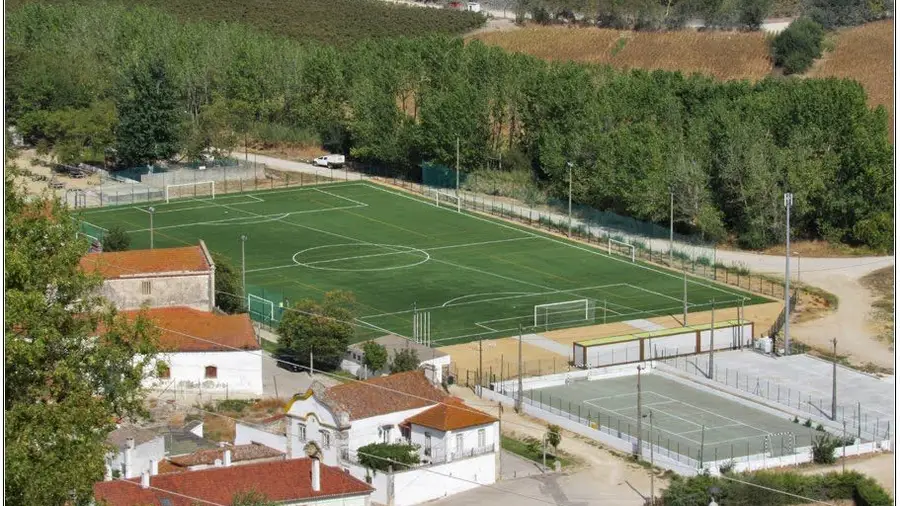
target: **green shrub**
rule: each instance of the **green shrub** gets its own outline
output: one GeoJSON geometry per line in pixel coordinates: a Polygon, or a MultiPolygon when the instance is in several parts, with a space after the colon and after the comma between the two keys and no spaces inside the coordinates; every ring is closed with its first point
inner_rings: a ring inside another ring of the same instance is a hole
{"type": "Polygon", "coordinates": [[[251,405],[254,401],[241,399],[225,399],[217,402],[216,411],[221,412],[242,412],[251,405]]]}
{"type": "Polygon", "coordinates": [[[824,31],[821,25],[808,18],[799,18],[793,22],[782,32],[773,39],[771,50],[775,64],[783,68],[786,74],[802,73],[812,65],[813,61],[821,56],[824,31]]]}
{"type": "Polygon", "coordinates": [[[409,444],[372,443],[359,448],[357,452],[359,463],[368,469],[386,471],[392,466],[394,471],[402,470],[404,466],[408,467],[419,463],[418,446],[409,444]]]}
{"type": "Polygon", "coordinates": [[[814,439],[812,444],[813,458],[813,462],[821,464],[833,464],[836,460],[833,452],[840,446],[841,442],[837,439],[826,433],[818,436],[814,439]]]}
{"type": "Polygon", "coordinates": [[[131,238],[120,224],[111,227],[102,239],[102,243],[103,251],[112,252],[129,250],[131,238]]]}
{"type": "Polygon", "coordinates": [[[889,506],[894,504],[892,499],[888,493],[871,478],[868,478],[857,482],[853,492],[853,500],[857,506],[889,506]]]}

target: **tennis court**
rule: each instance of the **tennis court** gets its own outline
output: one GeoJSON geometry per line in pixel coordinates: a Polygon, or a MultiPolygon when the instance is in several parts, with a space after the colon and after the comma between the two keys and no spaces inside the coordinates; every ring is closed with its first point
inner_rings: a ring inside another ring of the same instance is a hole
{"type": "MultiPolygon", "coordinates": [[[[642,373],[641,378],[641,431],[642,439],[675,453],[698,460],[702,454],[702,461],[733,459],[764,453],[771,457],[793,454],[794,448],[809,446],[817,431],[794,422],[786,415],[782,418],[747,405],[705,392],[655,373],[642,373]]],[[[589,420],[592,426],[609,428],[614,435],[620,434],[638,437],[637,394],[637,375],[613,378],[577,381],[564,385],[525,391],[525,396],[539,404],[589,420]]]]}

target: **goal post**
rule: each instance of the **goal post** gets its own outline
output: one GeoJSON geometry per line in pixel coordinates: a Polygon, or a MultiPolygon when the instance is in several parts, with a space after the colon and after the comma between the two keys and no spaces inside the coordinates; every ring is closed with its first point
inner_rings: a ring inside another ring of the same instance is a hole
{"type": "Polygon", "coordinates": [[[256,295],[254,294],[247,294],[247,303],[248,311],[251,315],[255,314],[267,319],[270,322],[274,321],[275,305],[272,301],[256,295]]]}
{"type": "Polygon", "coordinates": [[[165,200],[168,204],[171,199],[187,197],[196,198],[196,197],[211,198],[215,199],[215,181],[199,181],[198,182],[171,184],[165,185],[165,200]]]}
{"type": "Polygon", "coordinates": [[[436,207],[441,207],[443,206],[455,209],[459,212],[461,209],[461,198],[453,193],[444,192],[436,189],[429,188],[425,190],[425,195],[433,202],[436,207]]]}
{"type": "Polygon", "coordinates": [[[534,305],[534,327],[546,327],[571,323],[594,321],[595,315],[595,304],[593,300],[587,299],[574,300],[543,304],[534,305]]]}
{"type": "Polygon", "coordinates": [[[626,242],[614,239],[608,236],[607,238],[608,246],[608,254],[618,253],[627,257],[633,262],[635,262],[635,246],[626,242]]]}

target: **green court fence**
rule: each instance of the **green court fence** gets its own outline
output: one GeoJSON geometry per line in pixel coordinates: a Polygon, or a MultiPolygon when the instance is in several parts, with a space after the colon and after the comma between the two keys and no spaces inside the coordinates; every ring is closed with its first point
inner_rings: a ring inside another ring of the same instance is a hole
{"type": "MultiPolygon", "coordinates": [[[[457,185],[457,170],[443,165],[430,162],[423,162],[421,166],[422,184],[429,187],[436,188],[448,188],[455,189],[457,185]]],[[[459,183],[460,187],[466,182],[468,174],[462,171],[459,175],[459,183]]]]}
{"type": "Polygon", "coordinates": [[[95,239],[102,242],[107,232],[107,230],[101,227],[95,225],[86,221],[79,220],[79,233],[86,236],[90,239],[95,239]]]}

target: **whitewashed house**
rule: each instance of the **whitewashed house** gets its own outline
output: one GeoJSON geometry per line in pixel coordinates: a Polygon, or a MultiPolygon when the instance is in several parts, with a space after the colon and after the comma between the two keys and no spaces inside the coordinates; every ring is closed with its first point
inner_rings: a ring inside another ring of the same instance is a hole
{"type": "Polygon", "coordinates": [[[315,458],[296,459],[249,464],[240,466],[226,464],[202,470],[156,474],[146,472],[139,478],[128,480],[101,481],[94,485],[94,496],[97,502],[109,506],[192,506],[199,503],[230,505],[236,495],[253,491],[262,495],[269,501],[282,505],[332,506],[368,506],[372,487],[338,468],[322,464],[315,458]]]}
{"type": "Polygon", "coordinates": [[[84,271],[98,274],[105,279],[99,293],[121,310],[137,309],[141,307],[153,308],[182,306],[204,311],[212,311],[215,305],[215,266],[204,242],[200,241],[199,245],[186,247],[90,253],[81,258],[80,265],[84,271]]]}
{"type": "Polygon", "coordinates": [[[393,334],[389,334],[373,340],[384,347],[388,356],[388,362],[382,370],[376,371],[367,370],[363,362],[364,357],[363,342],[350,345],[341,364],[342,369],[363,379],[388,374],[390,369],[390,363],[397,352],[407,349],[411,349],[415,351],[419,360],[419,368],[424,370],[427,376],[433,383],[441,384],[449,367],[451,360],[450,355],[432,347],[427,346],[393,334]]]}
{"type": "Polygon", "coordinates": [[[446,496],[496,481],[499,452],[499,425],[496,418],[464,405],[461,401],[433,385],[421,369],[327,388],[316,381],[306,393],[294,398],[287,408],[285,445],[288,458],[298,458],[307,454],[311,444],[319,450],[325,463],[340,466],[358,478],[370,480],[375,487],[373,501],[400,506],[411,505],[446,496]],[[391,473],[373,473],[358,464],[359,447],[379,443],[411,443],[418,446],[421,465],[391,473]]]}
{"type": "Polygon", "coordinates": [[[123,311],[127,317],[134,318],[143,312],[160,330],[156,360],[144,381],[145,387],[172,391],[195,390],[204,393],[248,394],[259,395],[263,393],[262,367],[263,355],[248,314],[226,315],[201,311],[186,307],[172,307],[135,311],[123,311]]]}
{"type": "Polygon", "coordinates": [[[107,437],[107,442],[117,449],[106,457],[107,471],[111,477],[120,478],[132,478],[140,476],[141,472],[150,468],[151,461],[158,462],[164,458],[166,451],[164,437],[156,432],[151,430],[134,427],[121,427],[112,431],[107,437]]]}

